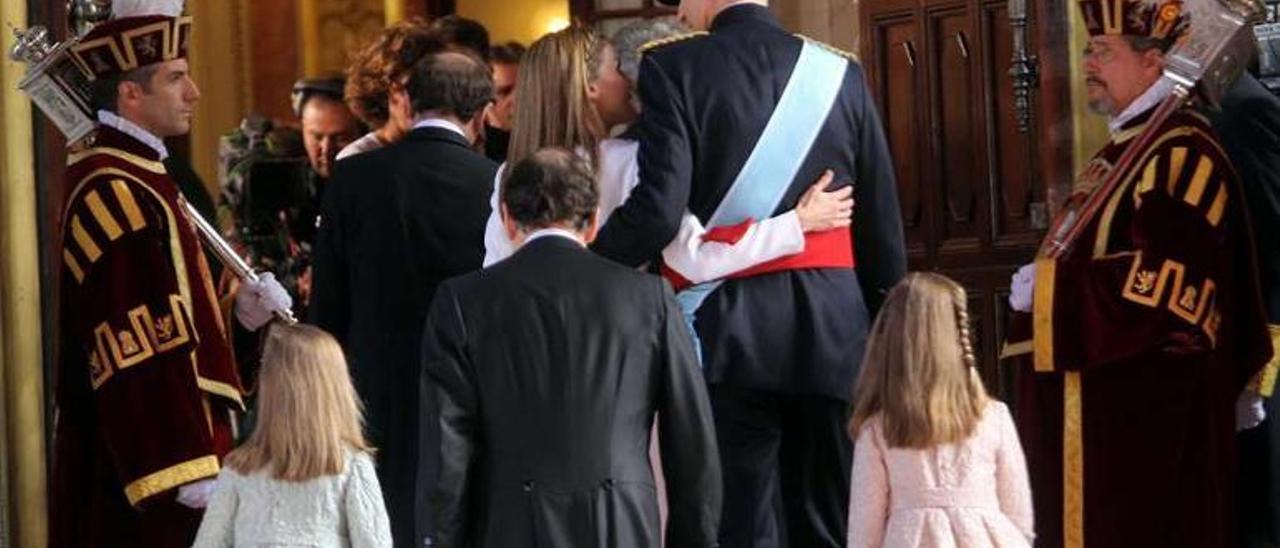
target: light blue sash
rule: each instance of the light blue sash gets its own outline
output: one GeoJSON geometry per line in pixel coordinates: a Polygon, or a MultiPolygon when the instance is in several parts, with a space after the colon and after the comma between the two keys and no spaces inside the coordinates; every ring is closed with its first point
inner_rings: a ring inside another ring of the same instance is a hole
{"type": "MultiPolygon", "coordinates": [[[[748,219],[763,220],[771,216],[788,190],[823,126],[841,89],[848,64],[845,58],[805,39],[799,59],[772,115],[752,152],[727,193],[707,223],[708,228],[736,225],[748,219]]],[[[680,292],[675,296],[684,313],[686,322],[697,343],[696,332],[693,328],[694,315],[705,300],[722,282],[718,280],[695,285],[680,292]]]]}

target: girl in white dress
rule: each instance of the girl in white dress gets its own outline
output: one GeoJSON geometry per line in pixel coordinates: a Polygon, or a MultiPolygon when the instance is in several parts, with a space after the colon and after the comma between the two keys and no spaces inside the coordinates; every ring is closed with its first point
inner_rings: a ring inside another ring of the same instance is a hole
{"type": "Polygon", "coordinates": [[[392,546],[389,523],[370,452],[362,431],[360,410],[341,348],[333,338],[317,327],[276,324],[271,327],[264,347],[259,377],[258,422],[248,441],[227,455],[218,482],[192,548],[266,548],[297,547],[326,548],[388,548],[392,546]]]}
{"type": "MultiPolygon", "coordinates": [[[[542,37],[530,47],[522,62],[518,78],[514,125],[507,163],[516,162],[540,148],[557,147],[575,150],[589,158],[595,168],[601,199],[598,224],[602,227],[613,210],[624,201],[639,180],[636,156],[639,144],[631,139],[607,139],[609,129],[631,123],[638,116],[631,98],[631,82],[619,70],[616,52],[611,44],[587,28],[576,26],[542,37]]],[[[706,240],[707,229],[687,210],[676,238],[663,252],[664,264],[692,284],[715,280],[768,261],[805,251],[804,233],[849,227],[853,208],[850,185],[829,193],[825,190],[833,178],[828,172],[805,193],[796,209],[779,216],[753,223],[734,243],[706,240]]],[[[505,169],[498,170],[491,199],[492,212],[485,232],[485,267],[507,257],[515,250],[501,225],[498,191],[505,169]]]]}
{"type": "Polygon", "coordinates": [[[969,334],[966,291],[954,281],[935,273],[910,273],[890,292],[871,331],[855,395],[850,433],[855,439],[847,545],[851,548],[907,547],[988,548],[1029,548],[1034,537],[1031,495],[1023,452],[1007,406],[988,397],[976,370],[969,334]]]}

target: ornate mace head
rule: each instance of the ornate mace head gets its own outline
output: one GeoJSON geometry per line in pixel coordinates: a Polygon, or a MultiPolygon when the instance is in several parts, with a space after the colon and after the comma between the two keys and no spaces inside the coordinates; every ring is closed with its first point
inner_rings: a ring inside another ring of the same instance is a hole
{"type": "Polygon", "coordinates": [[[75,36],[81,36],[91,30],[93,26],[108,20],[112,14],[112,0],[67,0],[68,27],[75,36]]]}

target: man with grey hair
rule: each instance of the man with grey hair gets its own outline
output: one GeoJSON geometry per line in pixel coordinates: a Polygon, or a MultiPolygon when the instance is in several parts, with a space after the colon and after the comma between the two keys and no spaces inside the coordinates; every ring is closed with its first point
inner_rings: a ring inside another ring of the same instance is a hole
{"type": "MultiPolygon", "coordinates": [[[[619,71],[629,79],[634,90],[639,78],[641,56],[646,45],[688,33],[689,29],[677,21],[664,18],[637,20],[616,31],[610,40],[616,51],[619,71]]],[[[630,98],[634,108],[638,113],[641,106],[637,95],[633,93],[630,98]]]]}

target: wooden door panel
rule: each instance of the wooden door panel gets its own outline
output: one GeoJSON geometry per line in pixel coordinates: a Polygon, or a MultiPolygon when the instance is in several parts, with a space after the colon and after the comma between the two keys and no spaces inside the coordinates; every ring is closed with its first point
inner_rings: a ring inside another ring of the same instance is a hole
{"type": "MultiPolygon", "coordinates": [[[[860,3],[862,52],[884,122],[897,174],[911,270],[935,270],[962,283],[969,293],[970,318],[975,351],[983,379],[992,393],[1012,403],[1017,372],[1002,369],[998,359],[1009,319],[1007,299],[1011,272],[1033,256],[1041,230],[1034,227],[1031,215],[1042,210],[1049,186],[1071,171],[1069,147],[1062,147],[1061,120],[1044,112],[1062,111],[1061,80],[1046,80],[1041,89],[1033,90],[1032,128],[1029,133],[1018,133],[1014,116],[1012,80],[1008,73],[1013,55],[1011,30],[1005,0],[864,0],[860,3]],[[1047,144],[1056,142],[1064,154],[1047,144]]],[[[1045,27],[1065,24],[1066,7],[1033,2],[1033,52],[1065,58],[1066,34],[1045,27]],[[1052,14],[1053,22],[1037,22],[1035,12],[1052,14]]],[[[1061,74],[1058,59],[1053,61],[1044,74],[1061,74]]]]}
{"type": "Polygon", "coordinates": [[[915,18],[911,12],[873,16],[870,48],[873,52],[874,63],[870,70],[897,177],[900,204],[909,256],[914,258],[923,256],[931,241],[926,189],[922,185],[925,175],[922,169],[922,147],[924,134],[921,130],[919,94],[923,87],[921,81],[921,42],[915,18]]]}
{"type": "Polygon", "coordinates": [[[1037,132],[1018,133],[1014,116],[1013,82],[1008,70],[1013,53],[1012,35],[1006,2],[987,2],[981,12],[981,25],[984,43],[983,70],[988,107],[986,123],[990,142],[988,161],[993,168],[990,173],[991,196],[995,199],[992,232],[992,239],[998,247],[1023,246],[1035,246],[1041,232],[1032,225],[1031,212],[1034,203],[1043,201],[1043,185],[1035,176],[1035,160],[1032,153],[1035,149],[1037,132]]]}
{"type": "Polygon", "coordinates": [[[929,12],[928,23],[931,82],[930,86],[931,122],[934,164],[940,169],[934,181],[937,190],[940,254],[978,251],[989,224],[984,214],[987,179],[981,173],[984,145],[982,139],[983,129],[980,122],[980,94],[974,68],[978,61],[974,41],[972,14],[964,5],[929,12]]]}

